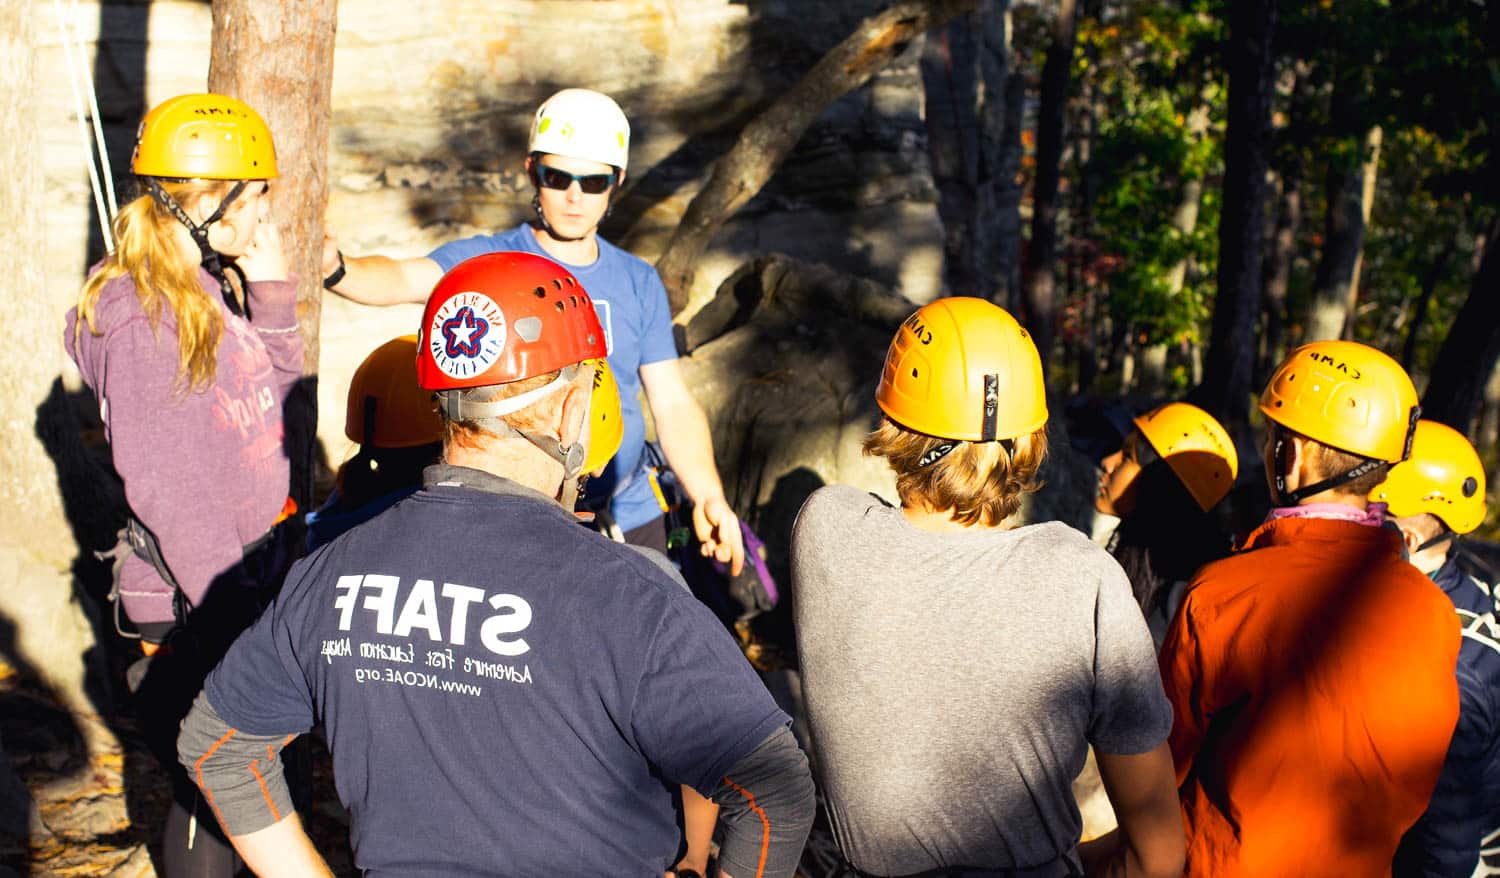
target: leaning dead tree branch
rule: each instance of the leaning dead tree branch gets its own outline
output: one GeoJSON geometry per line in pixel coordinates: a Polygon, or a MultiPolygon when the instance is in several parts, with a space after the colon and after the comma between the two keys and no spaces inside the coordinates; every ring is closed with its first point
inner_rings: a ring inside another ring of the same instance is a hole
{"type": "Polygon", "coordinates": [[[977,0],[906,0],[864,21],[844,40],[827,53],[800,81],[746,126],[735,146],[715,164],[711,177],[690,204],[657,264],[674,313],[681,311],[686,304],[702,254],[725,221],[759,192],[815,119],[833,102],[861,85],[903,51],[915,37],[975,8],[977,0]]]}

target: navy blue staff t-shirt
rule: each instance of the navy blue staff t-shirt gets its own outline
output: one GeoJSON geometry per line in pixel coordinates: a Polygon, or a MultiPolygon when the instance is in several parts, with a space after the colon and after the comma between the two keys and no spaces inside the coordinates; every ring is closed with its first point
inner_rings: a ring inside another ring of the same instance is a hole
{"type": "Polygon", "coordinates": [[[339,797],[350,810],[356,864],[370,876],[553,875],[661,875],[678,849],[671,787],[686,783],[707,796],[729,768],[790,719],[779,710],[722,624],[648,559],[577,524],[569,513],[535,491],[475,470],[441,465],[427,470],[427,487],[297,563],[276,602],[234,646],[206,683],[208,700],[227,724],[255,735],[304,733],[319,719],[327,728],[339,797]]]}

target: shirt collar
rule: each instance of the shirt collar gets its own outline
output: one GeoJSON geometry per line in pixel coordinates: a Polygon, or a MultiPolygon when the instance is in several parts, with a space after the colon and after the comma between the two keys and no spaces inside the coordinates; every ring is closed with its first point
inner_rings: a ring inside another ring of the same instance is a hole
{"type": "Polygon", "coordinates": [[[442,463],[428,465],[423,471],[423,484],[425,489],[452,487],[467,488],[497,495],[534,501],[543,504],[565,519],[571,519],[571,514],[560,506],[554,499],[512,480],[496,474],[473,468],[442,463]]]}

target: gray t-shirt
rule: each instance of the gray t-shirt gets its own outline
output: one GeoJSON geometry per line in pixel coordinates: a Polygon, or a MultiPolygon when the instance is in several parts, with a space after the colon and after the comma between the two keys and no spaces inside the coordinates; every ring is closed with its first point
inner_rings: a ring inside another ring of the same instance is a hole
{"type": "Polygon", "coordinates": [[[1068,875],[1082,827],[1070,784],[1084,766],[1088,745],[1111,754],[1143,754],[1164,742],[1173,718],[1160,681],[1151,638],[1123,571],[1105,551],[1068,526],[1053,522],[1006,530],[935,533],[916,529],[890,504],[849,486],[829,486],[815,492],[801,510],[793,532],[792,567],[795,619],[809,732],[835,834],[845,854],[859,870],[878,875],[906,875],[942,867],[1037,869],[1034,875],[1068,875]]]}

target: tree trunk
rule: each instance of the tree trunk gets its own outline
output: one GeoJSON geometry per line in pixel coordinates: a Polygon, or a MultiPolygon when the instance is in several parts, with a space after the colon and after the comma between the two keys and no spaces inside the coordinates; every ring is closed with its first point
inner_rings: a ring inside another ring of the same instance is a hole
{"type": "MultiPolygon", "coordinates": [[[[4,314],[7,354],[0,369],[5,392],[0,394],[0,487],[0,664],[9,664],[21,677],[40,682],[76,715],[93,712],[86,688],[85,652],[93,650],[94,635],[83,612],[70,569],[79,552],[60,488],[67,483],[68,464],[58,458],[83,459],[71,402],[64,398],[58,373],[61,317],[57,301],[45,294],[43,222],[50,208],[43,186],[43,142],[39,125],[17,122],[0,141],[0,165],[9,170],[0,177],[0,200],[8,221],[0,224],[0,252],[5,253],[5,270],[0,281],[0,307],[4,314]]],[[[38,100],[41,76],[54,74],[36,67],[39,18],[53,10],[32,0],[0,0],[0,115],[9,120],[36,120],[45,110],[38,100]]],[[[91,748],[104,742],[104,737],[91,722],[82,729],[91,748]]]]}
{"type": "Polygon", "coordinates": [[[971,295],[1003,301],[1004,281],[994,218],[1004,187],[1013,185],[1004,169],[1006,144],[1008,55],[1006,40],[1009,0],[980,0],[976,11],[930,33],[921,61],[929,150],[934,181],[939,193],[939,213],[945,229],[944,291],[953,295],[971,295]]]}
{"type": "Polygon", "coordinates": [[[746,126],[735,146],[716,163],[708,181],[690,203],[656,266],[665,286],[673,314],[680,312],[689,299],[700,258],[725,220],[757,194],[811,124],[829,104],[858,87],[900,54],[915,37],[975,8],[976,0],[905,0],[862,22],[849,37],[829,51],[800,81],[746,126]]]}
{"type": "Polygon", "coordinates": [[[1054,335],[1057,307],[1056,274],[1058,197],[1064,136],[1065,113],[1076,34],[1076,0],[1059,0],[1051,43],[1043,66],[1037,118],[1036,176],[1033,192],[1032,233],[1023,272],[1026,324],[1035,340],[1044,365],[1049,359],[1054,335]]]}
{"type": "Polygon", "coordinates": [[[1274,0],[1244,0],[1230,5],[1228,56],[1229,85],[1223,198],[1219,233],[1220,247],[1217,288],[1204,381],[1194,394],[1196,400],[1239,436],[1248,434],[1248,404],[1254,367],[1256,318],[1259,312],[1264,208],[1269,151],[1273,61],[1272,45],[1278,11],[1274,0]]]}
{"type": "Polygon", "coordinates": [[[293,471],[292,494],[305,509],[312,501],[312,467],[316,425],[316,379],[319,355],[318,330],[322,295],[320,262],[324,213],[328,197],[327,162],[331,108],[331,88],[337,0],[213,0],[212,44],[208,82],[210,90],[242,99],[267,119],[277,148],[280,177],[272,187],[273,213],[279,221],[282,241],[298,285],[298,316],[305,346],[304,380],[289,400],[286,421],[293,471]]]}
{"type": "Polygon", "coordinates": [[[1302,217],[1300,168],[1288,168],[1281,176],[1279,206],[1271,243],[1270,257],[1266,266],[1264,290],[1265,296],[1265,327],[1262,339],[1263,347],[1257,380],[1267,380],[1272,371],[1286,355],[1288,344],[1288,327],[1287,298],[1298,233],[1302,217]]]}
{"type": "MultiPolygon", "coordinates": [[[[1181,196],[1170,225],[1184,238],[1194,235],[1201,206],[1203,183],[1202,177],[1190,177],[1183,180],[1181,196]]],[[[1155,391],[1165,385],[1169,340],[1162,339],[1143,350],[1142,362],[1143,382],[1155,391]]],[[[1203,102],[1196,105],[1186,118],[1186,131],[1193,140],[1200,140],[1206,136],[1210,119],[1209,94],[1206,90],[1201,96],[1203,102]]],[[[1175,297],[1181,293],[1192,259],[1186,255],[1167,270],[1166,281],[1168,293],[1175,297]]]]}
{"type": "Polygon", "coordinates": [[[1455,237],[1447,242],[1423,275],[1420,292],[1413,309],[1400,356],[1400,363],[1410,373],[1414,364],[1416,348],[1420,334],[1425,325],[1430,302],[1435,293],[1436,287],[1446,273],[1449,265],[1457,249],[1457,241],[1455,237]]]}
{"type": "Polygon", "coordinates": [[[1021,294],[1021,258],[1022,224],[1020,206],[1023,196],[1021,181],[1021,168],[1023,153],[1022,133],[1026,95],[1026,77],[1013,70],[1005,79],[1004,135],[1000,178],[998,182],[997,203],[991,222],[996,243],[994,252],[996,276],[1002,280],[1004,295],[997,295],[995,301],[1013,313],[1019,313],[1021,294]]]}
{"type": "Polygon", "coordinates": [[[1335,339],[1345,336],[1357,284],[1364,234],[1372,204],[1382,133],[1380,126],[1373,126],[1363,140],[1359,164],[1353,167],[1342,166],[1335,158],[1328,168],[1328,209],[1325,224],[1324,246],[1315,281],[1312,301],[1306,323],[1308,340],[1335,339]]]}
{"type": "MultiPolygon", "coordinates": [[[[1472,278],[1469,295],[1457,314],[1431,368],[1428,386],[1422,400],[1424,417],[1445,423],[1466,434],[1477,412],[1484,387],[1500,359],[1500,247],[1495,236],[1500,235],[1500,220],[1496,220],[1485,235],[1486,243],[1479,267],[1472,278]]],[[[1500,157],[1492,157],[1491,162],[1500,161],[1500,157]]]]}

